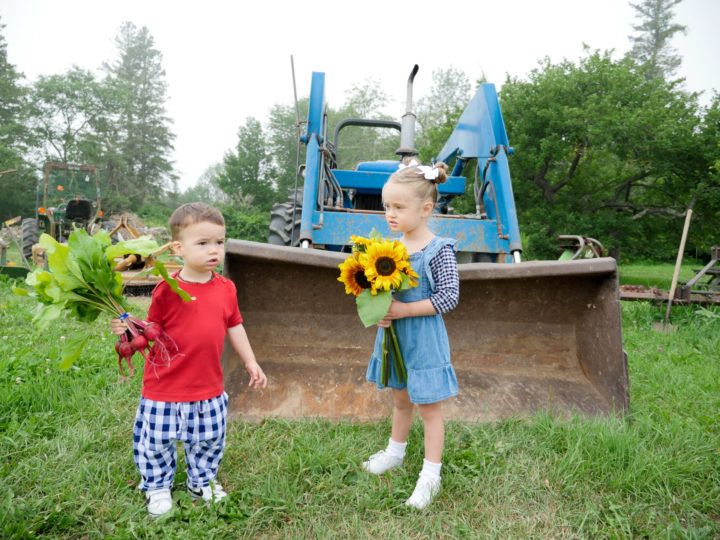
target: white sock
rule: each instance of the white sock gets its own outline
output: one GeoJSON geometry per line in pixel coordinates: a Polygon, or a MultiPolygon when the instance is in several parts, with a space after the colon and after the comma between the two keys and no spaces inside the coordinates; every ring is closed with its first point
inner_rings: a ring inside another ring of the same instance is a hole
{"type": "Polygon", "coordinates": [[[442,465],[442,463],[437,463],[431,462],[424,458],[423,463],[423,467],[421,472],[428,473],[434,477],[439,478],[442,465]]]}
{"type": "Polygon", "coordinates": [[[390,455],[397,458],[404,459],[405,454],[406,452],[407,442],[403,443],[396,442],[390,437],[386,452],[390,455]]]}

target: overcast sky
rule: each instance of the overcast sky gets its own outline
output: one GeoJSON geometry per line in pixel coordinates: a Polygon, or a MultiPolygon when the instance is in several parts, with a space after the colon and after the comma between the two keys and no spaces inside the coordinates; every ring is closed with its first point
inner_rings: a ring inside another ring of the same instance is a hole
{"type": "MultiPolygon", "coordinates": [[[[123,20],[148,28],[161,54],[169,88],[167,108],[176,138],[173,158],[182,189],[194,184],[207,167],[222,160],[224,153],[236,145],[238,129],[250,115],[264,122],[270,108],[277,103],[292,104],[293,96],[290,55],[294,56],[298,96],[309,95],[311,71],[325,71],[328,103],[335,108],[343,104],[347,89],[368,79],[376,79],[393,100],[386,112],[400,119],[403,110],[407,77],[414,63],[421,67],[415,81],[415,100],[428,93],[433,70],[451,66],[463,70],[473,82],[483,74],[500,88],[507,75],[524,78],[546,55],[556,62],[566,58],[577,62],[584,42],[594,49],[614,49],[616,59],[628,50],[634,13],[627,0],[416,0],[411,2],[367,0],[353,2],[317,0],[308,2],[268,0],[255,1],[79,0],[0,0],[0,16],[10,61],[31,82],[39,75],[63,73],[74,64],[91,71],[118,57],[114,39],[123,20]]],[[[686,89],[696,91],[720,89],[720,0],[685,0],[675,8],[675,22],[688,26],[687,36],[676,35],[673,45],[684,59],[680,74],[687,78],[686,89]]]]}

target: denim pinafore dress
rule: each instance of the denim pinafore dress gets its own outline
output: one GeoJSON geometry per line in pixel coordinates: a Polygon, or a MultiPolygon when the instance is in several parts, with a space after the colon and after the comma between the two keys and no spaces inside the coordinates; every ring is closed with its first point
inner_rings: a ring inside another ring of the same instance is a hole
{"type": "MultiPolygon", "coordinates": [[[[450,362],[450,351],[447,333],[442,316],[436,315],[402,318],[393,321],[407,373],[407,383],[401,383],[398,379],[392,360],[390,364],[388,387],[396,389],[407,388],[410,401],[417,404],[425,404],[434,403],[456,395],[458,391],[456,374],[450,362]]],[[[430,298],[434,291],[435,286],[430,267],[430,262],[444,245],[454,245],[456,240],[436,237],[423,250],[410,256],[411,266],[419,276],[417,287],[394,293],[394,299],[404,302],[412,302],[430,298]]],[[[366,375],[367,381],[376,383],[378,388],[384,388],[381,382],[382,343],[385,329],[379,328],[374,347],[374,351],[369,363],[366,375]]]]}

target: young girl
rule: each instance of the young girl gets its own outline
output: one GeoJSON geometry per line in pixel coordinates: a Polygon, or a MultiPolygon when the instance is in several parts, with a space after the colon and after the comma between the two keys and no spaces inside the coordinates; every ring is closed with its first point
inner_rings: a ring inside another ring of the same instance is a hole
{"type": "Polygon", "coordinates": [[[382,191],[387,223],[393,232],[402,233],[400,240],[408,250],[412,267],[419,276],[418,286],[395,294],[388,312],[380,322],[373,355],[368,366],[366,378],[381,388],[381,351],[384,329],[394,322],[407,372],[407,383],[400,383],[391,364],[388,386],[393,389],[394,405],[391,437],[386,449],[373,455],[362,465],[369,473],[380,474],[403,463],[415,403],[418,407],[424,426],[425,460],[414,491],[405,504],[420,509],[426,507],[439,491],[441,462],[444,443],[444,425],[441,409],[441,401],[457,394],[457,379],[451,364],[448,337],[441,314],[454,309],[459,301],[459,280],[453,247],[455,240],[435,236],[428,228],[428,221],[438,197],[437,184],[445,182],[448,170],[446,163],[439,162],[433,167],[421,166],[416,159],[406,159],[388,180],[382,191]]]}

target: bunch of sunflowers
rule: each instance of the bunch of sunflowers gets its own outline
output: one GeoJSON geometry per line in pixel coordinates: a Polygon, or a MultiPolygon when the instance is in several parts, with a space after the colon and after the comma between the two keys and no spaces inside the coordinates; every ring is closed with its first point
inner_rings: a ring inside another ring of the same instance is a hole
{"type": "MultiPolygon", "coordinates": [[[[404,245],[396,240],[384,239],[374,230],[369,238],[351,235],[352,253],[339,267],[342,275],[337,279],[344,284],[346,293],[355,296],[359,315],[365,327],[377,324],[385,315],[390,307],[393,291],[401,291],[416,286],[418,276],[410,265],[408,253],[404,245]]],[[[392,356],[399,380],[403,382],[408,380],[395,330],[392,324],[383,335],[381,381],[383,386],[387,386],[389,375],[389,363],[392,356]]]]}

